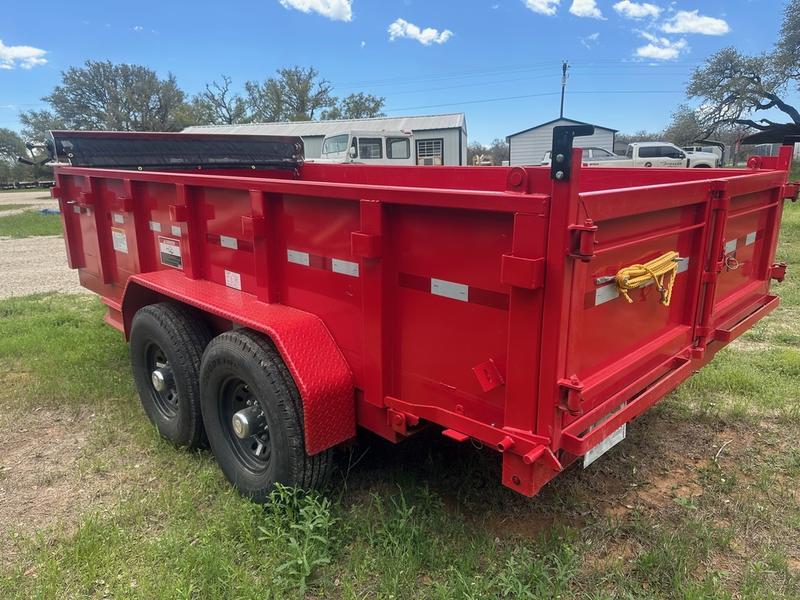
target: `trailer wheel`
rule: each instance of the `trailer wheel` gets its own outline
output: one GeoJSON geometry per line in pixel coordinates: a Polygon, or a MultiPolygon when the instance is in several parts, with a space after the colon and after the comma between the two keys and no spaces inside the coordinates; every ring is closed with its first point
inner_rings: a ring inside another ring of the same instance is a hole
{"type": "Polygon", "coordinates": [[[205,323],[179,304],[166,302],[146,306],[137,311],[133,319],[130,336],[130,352],[134,379],[144,410],[161,435],[178,446],[193,448],[207,446],[200,408],[199,375],[203,351],[213,336],[205,323]]]}
{"type": "Polygon", "coordinates": [[[302,404],[298,390],[285,364],[270,340],[252,330],[238,330],[221,334],[210,343],[203,357],[201,372],[201,398],[203,419],[212,450],[220,467],[229,481],[244,495],[257,502],[265,502],[276,483],[308,490],[325,486],[330,472],[332,449],[309,457],[305,448],[302,404]]]}

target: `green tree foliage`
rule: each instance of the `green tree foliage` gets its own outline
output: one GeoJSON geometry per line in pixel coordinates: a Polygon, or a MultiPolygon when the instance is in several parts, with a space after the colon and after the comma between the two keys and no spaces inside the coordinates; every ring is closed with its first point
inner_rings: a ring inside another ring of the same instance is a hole
{"type": "Polygon", "coordinates": [[[184,125],[180,117],[184,104],[184,93],[178,86],[175,78],[171,73],[163,80],[152,70],[142,66],[89,60],[81,67],[71,67],[62,73],[62,81],[45,100],[52,109],[48,111],[32,111],[22,114],[21,118],[27,133],[39,134],[46,120],[67,128],[97,130],[145,131],[172,131],[181,129],[184,125]]]}
{"type": "Polygon", "coordinates": [[[467,164],[472,165],[476,165],[487,164],[483,161],[488,161],[493,165],[497,166],[501,165],[503,161],[509,160],[509,146],[505,139],[495,138],[491,144],[487,146],[477,142],[470,143],[467,148],[467,164]]]}
{"type": "Polygon", "coordinates": [[[245,100],[240,94],[232,90],[232,80],[229,76],[221,75],[221,82],[214,81],[206,85],[204,90],[192,98],[188,108],[188,120],[198,124],[210,124],[219,125],[245,123],[251,120],[245,100]]]}
{"type": "Polygon", "coordinates": [[[247,96],[246,102],[254,122],[312,120],[326,108],[332,108],[337,101],[332,94],[332,86],[329,81],[319,76],[319,72],[313,67],[306,68],[295,66],[294,67],[279,69],[275,77],[268,78],[264,82],[248,81],[245,86],[247,96]]]}
{"type": "Polygon", "coordinates": [[[797,89],[800,78],[800,0],[791,0],[785,8],[783,24],[775,47],[772,51],[753,56],[745,55],[733,47],[724,48],[710,57],[703,66],[695,70],[687,89],[688,97],[700,99],[702,103],[697,116],[707,136],[724,125],[744,125],[761,131],[780,124],[768,118],[757,118],[757,113],[774,109],[783,113],[788,122],[800,125],[800,111],[785,100],[790,89],[797,89]]]}
{"type": "Polygon", "coordinates": [[[358,119],[380,117],[385,116],[382,110],[385,103],[385,98],[359,92],[350,95],[340,100],[335,99],[334,106],[328,110],[322,112],[322,118],[330,120],[343,119],[358,119]]]}

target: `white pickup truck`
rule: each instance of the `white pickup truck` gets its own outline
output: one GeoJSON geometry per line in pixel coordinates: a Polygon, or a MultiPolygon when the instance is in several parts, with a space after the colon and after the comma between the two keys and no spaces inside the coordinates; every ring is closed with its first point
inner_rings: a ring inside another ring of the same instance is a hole
{"type": "Polygon", "coordinates": [[[675,168],[687,167],[696,168],[713,168],[718,166],[719,158],[716,154],[708,152],[694,152],[688,153],[673,144],[662,142],[637,142],[629,144],[625,157],[600,160],[584,160],[583,164],[588,166],[609,167],[634,167],[675,168]]]}

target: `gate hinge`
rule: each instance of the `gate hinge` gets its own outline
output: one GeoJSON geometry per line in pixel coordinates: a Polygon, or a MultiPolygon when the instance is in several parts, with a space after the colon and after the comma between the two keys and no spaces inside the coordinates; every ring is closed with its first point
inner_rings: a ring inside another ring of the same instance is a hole
{"type": "Polygon", "coordinates": [[[558,381],[559,388],[562,388],[562,397],[560,405],[561,409],[566,411],[575,416],[582,414],[583,411],[581,407],[583,389],[584,385],[575,374],[568,379],[562,379],[558,381]]]}
{"type": "Polygon", "coordinates": [[[769,270],[769,277],[779,282],[783,282],[786,274],[787,263],[782,262],[772,264],[769,270]]]}
{"type": "Polygon", "coordinates": [[[571,256],[585,262],[589,262],[595,255],[594,247],[596,243],[596,233],[599,227],[590,219],[586,219],[582,225],[570,225],[569,228],[573,235],[571,256]]]}
{"type": "Polygon", "coordinates": [[[800,182],[792,182],[783,186],[781,192],[783,199],[788,199],[795,203],[798,199],[798,195],[800,194],[800,182]]]}

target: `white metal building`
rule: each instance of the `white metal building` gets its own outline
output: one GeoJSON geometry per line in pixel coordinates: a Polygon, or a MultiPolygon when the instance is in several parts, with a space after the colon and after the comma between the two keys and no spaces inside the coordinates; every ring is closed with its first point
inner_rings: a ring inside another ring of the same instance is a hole
{"type": "Polygon", "coordinates": [[[323,137],[355,130],[362,131],[398,131],[411,132],[415,140],[415,156],[418,164],[467,165],[467,135],[465,113],[448,114],[423,116],[390,117],[344,120],[281,122],[226,125],[192,126],[183,130],[188,133],[208,133],[299,136],[304,140],[306,158],[320,158],[323,137]]]}
{"type": "MultiPolygon", "coordinates": [[[[550,150],[552,146],[553,128],[562,125],[588,124],[583,122],[565,118],[560,118],[511,134],[506,138],[509,144],[510,165],[536,165],[540,164],[546,152],[550,150]]],[[[617,130],[595,125],[595,132],[592,136],[580,137],[575,138],[574,143],[575,147],[600,147],[613,153],[615,137],[617,130]]]]}

